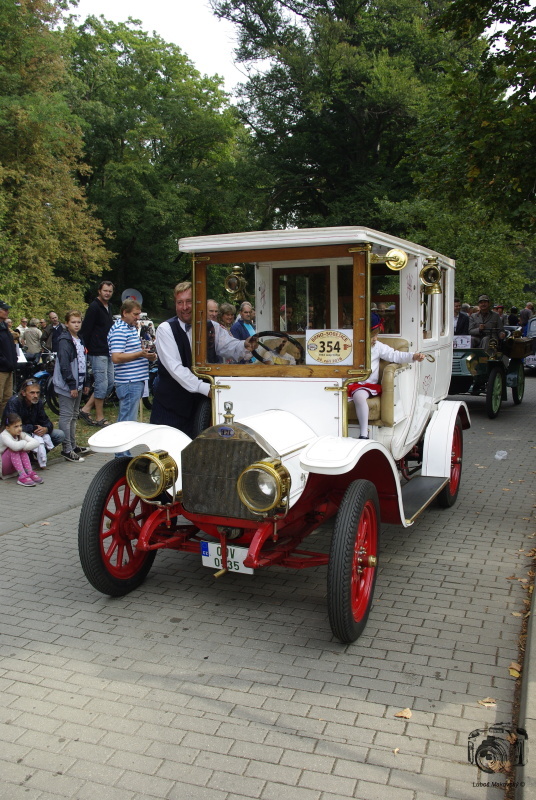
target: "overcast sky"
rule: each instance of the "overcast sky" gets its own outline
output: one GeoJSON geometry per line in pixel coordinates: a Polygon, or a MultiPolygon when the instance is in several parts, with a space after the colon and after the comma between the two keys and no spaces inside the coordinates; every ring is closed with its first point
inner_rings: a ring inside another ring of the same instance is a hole
{"type": "Polygon", "coordinates": [[[124,22],[130,17],[141,20],[143,29],[149,33],[155,31],[167,42],[177,44],[193,63],[200,73],[212,76],[217,74],[223,77],[226,91],[231,91],[238,82],[245,81],[245,75],[233,65],[233,52],[235,40],[234,26],[225,20],[220,20],[213,15],[206,0],[79,0],[78,7],[73,9],[71,13],[78,15],[81,22],[89,15],[102,16],[115,22],[124,22]]]}

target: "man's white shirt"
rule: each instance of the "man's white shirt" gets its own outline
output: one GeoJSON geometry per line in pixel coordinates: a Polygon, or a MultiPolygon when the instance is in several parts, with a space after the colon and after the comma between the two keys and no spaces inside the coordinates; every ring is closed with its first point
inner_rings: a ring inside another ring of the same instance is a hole
{"type": "MultiPolygon", "coordinates": [[[[156,333],[156,344],[159,360],[173,378],[186,390],[193,393],[198,393],[208,396],[210,392],[210,384],[196,377],[191,370],[183,365],[170,324],[166,321],[158,326],[156,333]]],[[[244,342],[233,337],[218,324],[211,321],[215,331],[215,347],[217,355],[226,358],[232,358],[237,361],[251,358],[251,354],[244,346],[244,342]]],[[[179,324],[187,336],[191,347],[192,343],[192,327],[187,332],[185,323],[178,319],[179,324]]]]}

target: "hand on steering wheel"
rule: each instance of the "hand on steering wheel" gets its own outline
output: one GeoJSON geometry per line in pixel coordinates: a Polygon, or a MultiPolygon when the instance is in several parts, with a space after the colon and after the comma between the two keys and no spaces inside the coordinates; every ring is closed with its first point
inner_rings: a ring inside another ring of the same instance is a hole
{"type": "MultiPolygon", "coordinates": [[[[295,338],[284,332],[268,331],[264,331],[255,334],[255,338],[259,339],[263,337],[274,337],[286,340],[295,346],[299,352],[299,359],[297,359],[297,363],[305,364],[305,354],[303,346],[295,338]]],[[[260,345],[263,349],[271,354],[275,358],[279,357],[279,353],[260,342],[259,341],[257,347],[260,345]]],[[[264,358],[256,349],[252,351],[253,355],[260,363],[264,363],[264,358]]]]}

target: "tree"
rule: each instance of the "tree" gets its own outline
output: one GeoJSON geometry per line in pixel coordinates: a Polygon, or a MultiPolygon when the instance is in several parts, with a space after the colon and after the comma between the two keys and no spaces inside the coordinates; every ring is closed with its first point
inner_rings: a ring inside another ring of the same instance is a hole
{"type": "Polygon", "coordinates": [[[137,22],[116,23],[90,17],[80,26],[67,29],[71,42],[71,104],[83,123],[86,157],[92,171],[80,176],[102,222],[113,234],[106,241],[114,256],[110,276],[121,290],[131,285],[142,291],[145,303],[151,306],[169,303],[170,288],[191,269],[189,260],[179,260],[177,239],[182,236],[256,227],[255,208],[255,185],[247,159],[248,137],[220,87],[218,78],[202,77],[178,47],[141,31],[137,22]]]}
{"type": "Polygon", "coordinates": [[[66,82],[61,35],[53,29],[59,18],[59,4],[48,0],[4,0],[0,5],[0,163],[0,275],[16,314],[44,314],[51,306],[61,310],[81,304],[83,288],[88,279],[101,273],[109,260],[99,234],[99,225],[92,216],[83,192],[76,181],[76,174],[84,170],[80,160],[82,143],[80,129],[67,104],[63,93],[66,82]]]}
{"type": "Polygon", "coordinates": [[[454,68],[450,74],[444,98],[452,113],[445,117],[441,106],[429,118],[415,146],[421,152],[424,147],[427,164],[425,180],[429,191],[433,192],[441,185],[448,188],[449,196],[454,197],[461,191],[479,199],[512,224],[534,232],[536,228],[536,141],[534,135],[536,124],[536,47],[534,35],[536,7],[522,0],[455,0],[436,21],[436,29],[452,31],[459,41],[471,42],[485,35],[485,45],[471,75],[454,68]]]}
{"type": "Polygon", "coordinates": [[[515,231],[505,222],[497,218],[481,203],[473,199],[464,199],[455,207],[445,204],[442,198],[430,199],[420,198],[415,200],[392,203],[388,201],[378,201],[382,215],[392,233],[409,239],[446,255],[456,260],[456,293],[462,300],[474,304],[481,293],[485,292],[497,302],[502,302],[506,305],[525,305],[525,287],[527,280],[527,265],[532,254],[527,246],[526,236],[515,231]]]}
{"type": "Polygon", "coordinates": [[[263,224],[321,225],[359,223],[382,226],[373,200],[379,191],[391,199],[412,197],[415,192],[411,165],[404,161],[408,139],[424,112],[432,105],[445,77],[447,63],[452,54],[467,68],[481,44],[454,44],[452,35],[430,36],[429,20],[447,4],[441,0],[430,3],[419,0],[377,0],[371,4],[354,0],[212,0],[215,13],[236,23],[239,30],[238,58],[247,63],[268,58],[272,65],[266,72],[253,75],[242,89],[240,111],[254,134],[258,162],[271,177],[270,193],[263,224]]]}

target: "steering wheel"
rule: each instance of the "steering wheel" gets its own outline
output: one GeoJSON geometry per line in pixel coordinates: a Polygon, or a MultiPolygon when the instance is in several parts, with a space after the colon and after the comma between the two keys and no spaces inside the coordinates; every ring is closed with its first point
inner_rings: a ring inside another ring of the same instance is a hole
{"type": "MultiPolygon", "coordinates": [[[[254,334],[255,338],[259,339],[262,337],[274,337],[288,340],[292,344],[297,348],[300,354],[299,358],[295,363],[305,363],[305,354],[303,346],[293,337],[284,332],[268,331],[265,331],[254,334]]],[[[278,353],[263,343],[259,342],[257,346],[260,345],[263,349],[271,354],[275,357],[280,357],[278,353]]],[[[264,363],[263,357],[256,349],[252,351],[253,355],[260,363],[264,363]]]]}

